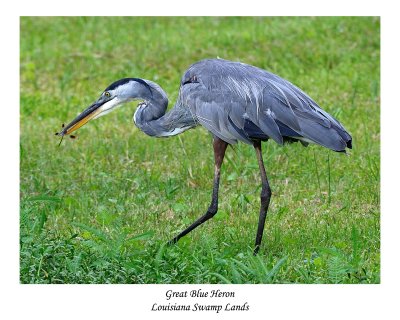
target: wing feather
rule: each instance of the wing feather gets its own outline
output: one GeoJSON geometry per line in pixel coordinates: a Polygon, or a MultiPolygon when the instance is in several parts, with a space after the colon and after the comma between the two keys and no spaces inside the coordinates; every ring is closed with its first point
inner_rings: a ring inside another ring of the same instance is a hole
{"type": "Polygon", "coordinates": [[[182,77],[180,95],[181,103],[188,108],[197,121],[215,135],[231,144],[235,143],[239,140],[246,143],[251,143],[255,139],[262,137],[271,138],[281,145],[286,138],[306,139],[337,151],[342,151],[347,147],[351,146],[351,137],[340,123],[328,113],[323,110],[303,91],[288,81],[276,75],[262,69],[241,63],[228,61],[220,59],[210,59],[201,61],[191,66],[182,77]]]}

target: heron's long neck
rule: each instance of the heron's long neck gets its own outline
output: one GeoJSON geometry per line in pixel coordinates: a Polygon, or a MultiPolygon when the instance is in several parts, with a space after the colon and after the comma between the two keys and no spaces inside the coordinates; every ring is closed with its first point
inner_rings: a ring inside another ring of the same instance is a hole
{"type": "Polygon", "coordinates": [[[149,80],[145,80],[151,88],[151,91],[146,88],[148,90],[142,90],[140,98],[144,99],[144,103],[140,104],[135,112],[133,120],[138,128],[149,136],[164,137],[175,135],[180,133],[192,127],[182,123],[184,112],[175,106],[172,110],[166,113],[166,111],[168,104],[168,97],[162,88],[157,84],[149,80]]]}

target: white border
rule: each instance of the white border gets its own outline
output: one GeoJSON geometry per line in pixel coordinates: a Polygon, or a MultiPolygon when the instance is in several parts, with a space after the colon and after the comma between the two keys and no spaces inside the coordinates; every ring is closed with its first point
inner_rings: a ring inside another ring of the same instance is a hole
{"type": "MultiPolygon", "coordinates": [[[[398,39],[399,21],[395,5],[386,5],[382,2],[362,1],[336,1],[328,3],[324,1],[280,1],[271,3],[259,1],[222,2],[212,1],[193,2],[189,1],[105,1],[99,0],[90,2],[78,1],[59,2],[51,1],[13,1],[17,6],[5,13],[1,19],[2,45],[1,55],[2,121],[1,191],[2,199],[1,211],[2,227],[0,242],[2,255],[0,264],[2,280],[0,285],[1,299],[1,318],[58,319],[93,319],[136,319],[145,311],[147,316],[157,316],[177,319],[191,317],[195,318],[214,317],[211,313],[195,313],[167,312],[155,314],[148,311],[152,304],[162,298],[168,288],[178,290],[193,289],[200,286],[186,285],[50,285],[19,285],[18,218],[19,178],[19,70],[19,15],[26,15],[144,15],[380,15],[382,35],[382,128],[381,132],[382,150],[382,285],[275,285],[271,286],[255,285],[232,286],[239,297],[247,296],[252,309],[249,313],[235,313],[229,316],[236,318],[257,314],[266,318],[295,319],[373,319],[384,317],[383,312],[391,314],[390,318],[395,318],[400,313],[395,303],[394,288],[398,289],[399,279],[398,275],[399,207],[395,201],[399,188],[396,183],[399,179],[398,133],[399,105],[398,90],[399,56],[398,39]]],[[[222,286],[227,291],[230,286],[222,286]]]]}

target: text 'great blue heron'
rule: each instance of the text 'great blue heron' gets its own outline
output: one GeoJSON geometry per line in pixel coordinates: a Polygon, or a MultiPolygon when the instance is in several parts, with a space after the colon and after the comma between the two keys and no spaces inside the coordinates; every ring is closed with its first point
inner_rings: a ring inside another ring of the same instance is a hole
{"type": "Polygon", "coordinates": [[[71,133],[91,120],[107,114],[121,104],[134,100],[141,100],[134,115],[133,120],[137,127],[149,136],[166,137],[177,135],[200,124],[212,133],[215,162],[213,191],[211,203],[206,213],[168,243],[175,243],[182,237],[215,215],[218,209],[218,193],[221,167],[227,146],[240,141],[254,146],[256,153],[262,182],[260,215],[256,237],[254,253],[258,252],[262,238],[266,216],[270,201],[271,193],[262,157],[261,142],[271,138],[279,144],[300,141],[305,147],[309,143],[315,143],[338,152],[345,152],[345,148],[352,148],[352,137],[338,121],[322,109],[303,91],[288,81],[267,71],[247,64],[219,59],[206,59],[193,64],[183,75],[176,104],[167,114],[168,97],[159,85],[149,80],[134,78],[126,78],[116,81],[106,88],[98,100],[80,114],[57,134],[62,137],[71,133]]]}

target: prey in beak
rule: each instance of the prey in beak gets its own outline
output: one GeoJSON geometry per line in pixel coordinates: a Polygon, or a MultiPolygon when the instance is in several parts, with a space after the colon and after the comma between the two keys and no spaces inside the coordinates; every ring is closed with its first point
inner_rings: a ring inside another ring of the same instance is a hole
{"type": "Polygon", "coordinates": [[[63,125],[63,130],[55,134],[63,137],[64,135],[68,135],[74,131],[78,129],[84,125],[90,120],[92,119],[101,112],[100,106],[96,103],[89,107],[80,114],[66,126],[63,125]]]}
{"type": "MultiPolygon", "coordinates": [[[[56,132],[55,135],[61,135],[61,139],[59,145],[60,146],[62,142],[64,135],[65,135],[68,133],[56,132]]],[[[70,135],[68,136],[72,139],[74,139],[77,137],[74,135],[70,135]]],[[[61,124],[63,125],[60,127],[64,128],[65,126],[65,124],[61,124]]]]}
{"type": "Polygon", "coordinates": [[[105,91],[96,102],[91,105],[80,114],[67,125],[66,126],[62,125],[62,129],[60,132],[56,132],[55,136],[56,135],[61,137],[60,145],[65,135],[70,135],[70,137],[74,139],[76,137],[70,134],[78,129],[84,125],[91,120],[99,117],[111,111],[118,103],[118,99],[113,97],[111,93],[107,91],[105,91]]]}

